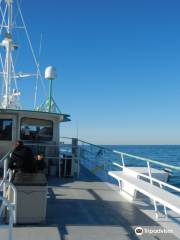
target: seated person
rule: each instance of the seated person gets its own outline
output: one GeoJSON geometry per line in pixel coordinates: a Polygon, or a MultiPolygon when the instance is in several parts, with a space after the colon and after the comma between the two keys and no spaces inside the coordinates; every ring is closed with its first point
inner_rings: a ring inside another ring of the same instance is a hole
{"type": "Polygon", "coordinates": [[[42,153],[38,153],[35,158],[36,162],[36,170],[39,171],[44,171],[45,167],[46,169],[46,164],[44,159],[44,155],[42,153]]]}
{"type": "Polygon", "coordinates": [[[9,162],[8,167],[9,168],[12,170],[19,171],[26,173],[31,173],[35,172],[35,162],[33,156],[32,150],[29,147],[25,146],[24,145],[22,141],[17,141],[17,142],[13,151],[12,152],[9,162]]]}

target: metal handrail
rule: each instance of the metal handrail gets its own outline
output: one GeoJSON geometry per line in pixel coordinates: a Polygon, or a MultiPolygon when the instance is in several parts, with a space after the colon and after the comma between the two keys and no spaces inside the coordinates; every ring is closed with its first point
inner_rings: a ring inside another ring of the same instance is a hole
{"type": "MultiPolygon", "coordinates": [[[[156,160],[153,160],[151,159],[138,156],[126,153],[112,149],[96,145],[80,139],[78,139],[78,141],[92,146],[96,147],[100,149],[104,149],[104,150],[112,152],[116,154],[121,155],[122,158],[124,156],[129,157],[134,158],[134,159],[142,161],[151,163],[161,166],[170,168],[176,170],[180,171],[180,167],[164,163],[160,162],[156,160]]],[[[67,137],[62,137],[65,138],[67,137]]],[[[69,139],[71,138],[66,138],[69,139]]]]}
{"type": "Polygon", "coordinates": [[[0,209],[0,215],[1,215],[6,206],[7,206],[7,207],[9,210],[9,225],[1,225],[0,228],[7,228],[9,230],[8,239],[8,240],[12,240],[13,239],[12,237],[13,233],[12,235],[13,231],[13,205],[5,198],[1,196],[0,195],[0,199],[2,202],[0,209]]]}
{"type": "Polygon", "coordinates": [[[3,211],[5,211],[4,210],[6,206],[9,211],[9,225],[1,225],[0,228],[4,228],[4,227],[9,229],[9,231],[8,240],[12,240],[13,223],[16,223],[16,207],[17,195],[17,191],[14,185],[6,179],[3,179],[0,184],[0,188],[5,187],[3,186],[7,185],[6,188],[11,187],[13,191],[13,202],[9,201],[6,196],[0,196],[0,199],[2,202],[0,209],[0,217],[3,211]]]}
{"type": "Polygon", "coordinates": [[[9,150],[2,158],[1,160],[0,158],[0,162],[2,162],[9,156],[12,151],[13,150],[9,150]]]}
{"type": "MultiPolygon", "coordinates": [[[[154,182],[161,184],[176,191],[180,192],[180,188],[178,188],[174,186],[162,181],[155,178],[151,176],[151,177],[147,175],[134,171],[131,169],[131,171],[135,172],[137,175],[153,181],[154,182]]],[[[115,162],[112,163],[112,164],[123,169],[124,167],[123,166],[115,162]]],[[[125,167],[127,170],[128,168],[129,167],[125,167]]]]}
{"type": "Polygon", "coordinates": [[[113,151],[114,153],[121,154],[125,156],[133,158],[139,160],[152,163],[158,165],[159,165],[170,168],[175,170],[179,170],[180,172],[180,167],[174,166],[175,165],[170,165],[165,163],[159,162],[159,161],[146,158],[130,154],[129,154],[122,152],[114,150],[113,151]]]}

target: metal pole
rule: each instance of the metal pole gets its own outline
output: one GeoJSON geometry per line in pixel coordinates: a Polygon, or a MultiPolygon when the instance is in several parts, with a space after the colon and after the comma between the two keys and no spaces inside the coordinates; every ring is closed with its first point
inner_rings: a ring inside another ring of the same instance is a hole
{"type": "Polygon", "coordinates": [[[151,171],[150,164],[147,160],[148,172],[150,180],[150,183],[153,184],[151,171]]]}
{"type": "Polygon", "coordinates": [[[11,90],[11,61],[12,43],[11,35],[12,29],[12,5],[13,1],[11,0],[6,0],[8,8],[8,18],[7,35],[5,39],[6,41],[6,60],[5,83],[5,108],[8,108],[9,104],[9,97],[11,90]]]}
{"type": "MultiPolygon", "coordinates": [[[[7,157],[4,161],[4,168],[3,171],[4,169],[3,177],[5,181],[7,178],[8,162],[7,157]]],[[[5,197],[6,193],[6,186],[4,181],[3,188],[3,197],[5,197]]]]}
{"type": "MultiPolygon", "coordinates": [[[[153,185],[152,175],[151,170],[150,164],[147,160],[148,171],[151,185],[152,184],[153,185]]],[[[153,198],[154,207],[156,215],[156,218],[158,218],[158,212],[156,211],[158,211],[156,202],[153,198]]]]}
{"type": "Polygon", "coordinates": [[[51,108],[52,98],[52,79],[48,80],[50,81],[49,84],[49,97],[48,98],[49,102],[48,111],[51,112],[51,108]]]}
{"type": "Polygon", "coordinates": [[[123,167],[124,169],[125,165],[123,153],[121,153],[121,158],[123,167]]]}
{"type": "Polygon", "coordinates": [[[75,173],[78,178],[79,175],[79,166],[78,151],[78,139],[76,138],[72,138],[72,165],[74,169],[73,168],[73,173],[75,173]]]}

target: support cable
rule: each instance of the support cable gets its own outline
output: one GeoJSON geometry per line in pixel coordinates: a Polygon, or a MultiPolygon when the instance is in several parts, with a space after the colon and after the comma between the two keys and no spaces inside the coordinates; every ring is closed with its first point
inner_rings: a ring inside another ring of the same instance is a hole
{"type": "Polygon", "coordinates": [[[34,49],[33,49],[29,33],[28,33],[24,19],[20,8],[19,1],[20,0],[17,0],[17,4],[20,15],[25,31],[29,44],[33,57],[35,64],[37,68],[37,72],[39,77],[40,77],[41,82],[45,96],[46,96],[46,90],[45,85],[43,81],[41,73],[39,67],[38,62],[35,55],[34,49]]]}

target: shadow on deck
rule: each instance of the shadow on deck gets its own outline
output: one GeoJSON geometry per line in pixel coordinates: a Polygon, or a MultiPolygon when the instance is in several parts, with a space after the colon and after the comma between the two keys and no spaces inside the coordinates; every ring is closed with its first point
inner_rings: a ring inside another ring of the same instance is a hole
{"type": "MultiPolygon", "coordinates": [[[[147,216],[134,205],[126,201],[115,191],[108,187],[108,185],[102,182],[96,177],[85,170],[77,182],[70,179],[65,179],[58,182],[50,179],[49,184],[48,195],[47,224],[51,226],[55,226],[58,228],[61,240],[78,240],[82,239],[89,240],[102,239],[123,240],[130,239],[134,240],[139,239],[148,239],[146,235],[138,237],[134,230],[137,226],[162,229],[158,223],[147,216]]],[[[152,236],[151,234],[151,239],[175,240],[177,238],[171,234],[160,234],[152,236]]]]}

